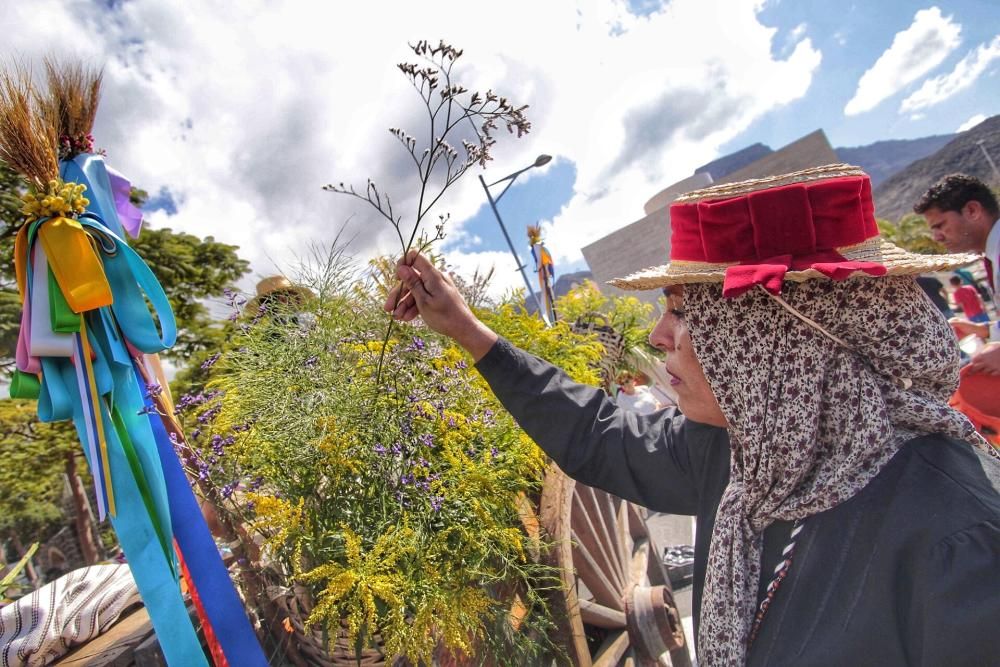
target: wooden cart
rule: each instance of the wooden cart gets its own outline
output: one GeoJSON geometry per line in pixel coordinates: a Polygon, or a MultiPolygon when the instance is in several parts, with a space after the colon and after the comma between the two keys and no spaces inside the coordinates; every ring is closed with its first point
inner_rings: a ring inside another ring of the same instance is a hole
{"type": "Polygon", "coordinates": [[[561,615],[562,640],[572,664],[579,667],[597,667],[670,665],[690,667],[691,659],[669,580],[661,559],[662,552],[647,527],[645,509],[600,490],[575,482],[553,465],[547,473],[540,504],[540,520],[553,544],[548,554],[552,564],[560,568],[564,594],[557,601],[561,615]]]}

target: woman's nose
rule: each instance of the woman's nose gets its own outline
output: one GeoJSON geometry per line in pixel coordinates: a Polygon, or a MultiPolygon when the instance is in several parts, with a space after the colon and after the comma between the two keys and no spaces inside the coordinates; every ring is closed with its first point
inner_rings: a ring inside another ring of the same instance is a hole
{"type": "Polygon", "coordinates": [[[669,313],[665,313],[650,333],[649,337],[649,341],[652,346],[663,351],[672,351],[674,348],[674,337],[672,317],[669,313]]]}

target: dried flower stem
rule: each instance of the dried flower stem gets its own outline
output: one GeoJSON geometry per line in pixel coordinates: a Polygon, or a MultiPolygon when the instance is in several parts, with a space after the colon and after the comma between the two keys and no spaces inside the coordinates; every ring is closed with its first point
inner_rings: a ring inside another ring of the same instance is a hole
{"type": "MultiPolygon", "coordinates": [[[[426,40],[410,46],[414,54],[426,62],[424,66],[411,63],[398,64],[398,69],[408,77],[421,98],[427,111],[429,139],[426,147],[420,150],[416,138],[399,128],[390,128],[390,132],[403,146],[415,166],[420,186],[413,226],[404,233],[403,217],[393,210],[391,198],[369,179],[363,193],[344,183],[326,185],[323,190],[352,196],[365,201],[392,225],[398,237],[404,259],[419,238],[418,250],[422,252],[444,237],[444,227],[449,217],[441,215],[433,237],[424,236],[422,230],[425,217],[451,187],[475,164],[485,167],[492,158],[490,151],[496,142],[493,133],[501,122],[509,132],[520,137],[530,131],[530,124],[523,113],[527,105],[516,107],[506,99],[489,90],[484,94],[469,91],[452,80],[452,68],[463,52],[442,42],[433,48],[426,40]],[[476,142],[461,140],[466,155],[460,159],[459,153],[448,141],[448,137],[460,127],[466,125],[472,129],[476,142]],[[432,177],[443,169],[443,179],[432,185],[432,177]]],[[[390,318],[376,370],[376,386],[381,378],[386,348],[395,322],[390,318]]],[[[397,304],[405,296],[401,290],[397,297],[397,304]]]]}

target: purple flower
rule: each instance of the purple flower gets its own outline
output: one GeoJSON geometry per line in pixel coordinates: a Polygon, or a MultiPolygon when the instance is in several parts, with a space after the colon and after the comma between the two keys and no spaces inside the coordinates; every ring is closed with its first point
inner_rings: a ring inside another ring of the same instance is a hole
{"type": "Polygon", "coordinates": [[[306,368],[314,368],[318,363],[318,357],[314,355],[310,357],[303,363],[306,368]]]}
{"type": "Polygon", "coordinates": [[[140,415],[159,414],[157,408],[154,404],[150,404],[145,406],[137,411],[137,414],[140,415]]]}
{"type": "Polygon", "coordinates": [[[448,421],[448,425],[453,428],[457,426],[457,423],[454,417],[450,416],[449,415],[448,421]]]}
{"type": "Polygon", "coordinates": [[[378,443],[373,447],[373,451],[377,454],[381,455],[385,455],[388,451],[386,447],[380,443],[378,443]]]}
{"type": "Polygon", "coordinates": [[[205,424],[214,420],[221,411],[222,407],[221,404],[216,404],[198,416],[196,421],[200,424],[205,424]]]}
{"type": "Polygon", "coordinates": [[[397,442],[392,445],[391,450],[392,454],[396,456],[401,456],[403,452],[402,448],[401,443],[397,442]]]}
{"type": "Polygon", "coordinates": [[[419,337],[414,337],[411,344],[411,349],[418,351],[423,351],[425,348],[425,342],[419,337]]]}
{"type": "Polygon", "coordinates": [[[221,493],[222,497],[226,499],[230,498],[240,485],[240,480],[235,480],[222,487],[221,493]]]}
{"type": "Polygon", "coordinates": [[[264,482],[264,478],[261,476],[257,476],[248,486],[248,490],[252,492],[260,489],[264,482]]]}
{"type": "Polygon", "coordinates": [[[417,465],[420,467],[426,468],[430,468],[430,464],[427,460],[422,457],[420,457],[417,461],[417,465]]]}
{"type": "Polygon", "coordinates": [[[163,387],[159,384],[155,382],[146,385],[146,390],[148,398],[155,398],[161,395],[163,391],[163,387]]]}
{"type": "Polygon", "coordinates": [[[499,452],[498,448],[494,447],[492,447],[490,451],[491,455],[491,457],[495,459],[496,458],[498,457],[500,452],[499,452]]]}
{"type": "Polygon", "coordinates": [[[455,365],[456,368],[461,369],[463,370],[467,368],[467,364],[464,359],[460,359],[455,365]]]}
{"type": "Polygon", "coordinates": [[[430,448],[434,446],[434,439],[433,435],[429,433],[426,433],[418,437],[418,440],[425,446],[430,448]]]}
{"type": "Polygon", "coordinates": [[[412,474],[407,473],[400,477],[400,483],[403,485],[408,485],[413,483],[415,479],[412,474]]]}
{"type": "Polygon", "coordinates": [[[221,352],[217,352],[201,364],[200,368],[203,370],[207,370],[213,366],[218,361],[221,356],[221,352]]]}
{"type": "Polygon", "coordinates": [[[430,501],[431,506],[434,512],[438,512],[442,507],[444,498],[441,496],[434,495],[436,496],[431,496],[430,501]]]}

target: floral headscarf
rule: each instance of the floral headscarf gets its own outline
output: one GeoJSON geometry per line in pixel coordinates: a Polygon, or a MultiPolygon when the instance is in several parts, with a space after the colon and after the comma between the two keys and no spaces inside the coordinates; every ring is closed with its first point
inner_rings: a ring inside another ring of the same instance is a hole
{"type": "Polygon", "coordinates": [[[731,445],[730,482],[721,499],[712,537],[699,634],[699,662],[707,666],[744,664],[757,597],[763,531],[776,520],[800,520],[849,500],[877,476],[904,443],[922,433],[939,433],[979,445],[985,444],[970,422],[946,403],[958,385],[958,353],[953,331],[911,277],[843,281],[814,280],[785,286],[783,296],[786,302],[851,348],[846,348],[792,315],[763,290],[754,290],[734,299],[722,299],[720,284],[688,285],[685,290],[685,317],[696,354],[728,422],[731,445]]]}

